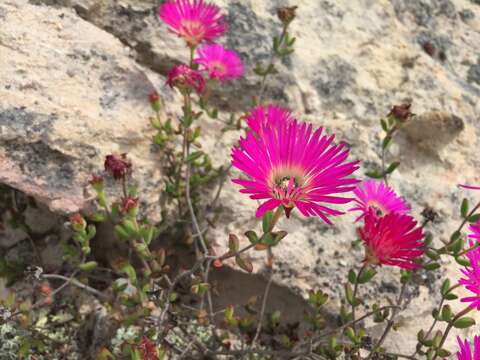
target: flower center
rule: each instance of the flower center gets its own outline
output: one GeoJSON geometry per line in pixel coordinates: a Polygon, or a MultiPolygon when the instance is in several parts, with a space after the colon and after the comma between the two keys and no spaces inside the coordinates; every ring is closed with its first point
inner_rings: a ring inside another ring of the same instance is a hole
{"type": "Polygon", "coordinates": [[[287,190],[291,182],[294,187],[298,187],[299,185],[299,184],[298,180],[294,177],[284,176],[286,177],[284,177],[280,179],[276,182],[277,186],[281,187],[282,189],[287,190]]]}
{"type": "Polygon", "coordinates": [[[225,64],[219,61],[214,61],[210,64],[212,73],[213,73],[218,76],[222,76],[226,74],[226,68],[225,64]]]}
{"type": "Polygon", "coordinates": [[[292,201],[299,199],[303,195],[302,189],[305,184],[303,173],[302,169],[291,167],[280,167],[273,170],[270,177],[270,185],[272,190],[272,194],[276,199],[281,200],[285,206],[293,206],[292,201]]]}
{"type": "Polygon", "coordinates": [[[196,20],[182,20],[182,35],[185,39],[189,45],[198,45],[203,39],[205,32],[205,28],[201,22],[196,20]]]}
{"type": "Polygon", "coordinates": [[[369,201],[368,204],[369,208],[371,208],[373,209],[375,214],[377,217],[381,217],[387,214],[388,212],[382,205],[375,201],[369,201]]]}

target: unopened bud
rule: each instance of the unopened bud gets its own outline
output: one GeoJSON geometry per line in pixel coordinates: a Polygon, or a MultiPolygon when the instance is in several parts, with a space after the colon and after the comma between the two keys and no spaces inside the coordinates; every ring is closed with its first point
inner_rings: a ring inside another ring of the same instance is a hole
{"type": "Polygon", "coordinates": [[[52,289],[48,283],[45,283],[41,285],[39,290],[42,295],[47,297],[51,295],[52,291],[52,289]]]}
{"type": "Polygon", "coordinates": [[[124,178],[131,169],[131,162],[127,158],[125,152],[124,154],[118,155],[111,154],[106,156],[105,162],[104,164],[105,170],[111,173],[113,177],[117,180],[124,178]]]}
{"type": "Polygon", "coordinates": [[[100,191],[103,190],[104,184],[104,179],[102,176],[92,175],[90,179],[89,178],[89,183],[96,191],[100,191]]]}
{"type": "Polygon", "coordinates": [[[410,110],[411,106],[411,104],[400,104],[402,105],[397,105],[393,106],[388,116],[392,116],[393,117],[400,122],[404,122],[414,115],[410,110]]]}
{"type": "Polygon", "coordinates": [[[75,232],[79,232],[85,230],[87,225],[86,221],[85,220],[80,213],[73,214],[75,215],[70,216],[69,220],[72,228],[75,232]]]}
{"type": "Polygon", "coordinates": [[[123,198],[122,197],[121,209],[122,213],[126,214],[129,213],[135,213],[138,207],[138,198],[130,197],[132,196],[128,196],[123,198]]]}
{"type": "Polygon", "coordinates": [[[290,7],[282,7],[277,9],[277,15],[281,22],[286,26],[291,23],[294,19],[296,15],[295,12],[297,8],[297,6],[294,6],[290,7]]]}
{"type": "Polygon", "coordinates": [[[160,98],[159,94],[155,91],[153,91],[149,96],[149,100],[153,110],[156,112],[159,112],[161,107],[160,98]]]}
{"type": "Polygon", "coordinates": [[[172,88],[176,87],[182,92],[188,92],[191,90],[193,90],[200,94],[204,91],[205,85],[205,81],[202,74],[198,71],[190,68],[187,65],[181,64],[177,65],[170,70],[168,74],[167,84],[172,88]]]}

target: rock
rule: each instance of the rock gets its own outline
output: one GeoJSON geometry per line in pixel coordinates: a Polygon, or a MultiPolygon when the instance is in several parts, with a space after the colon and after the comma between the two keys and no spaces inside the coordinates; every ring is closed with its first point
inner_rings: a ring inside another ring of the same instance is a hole
{"type": "MultiPolygon", "coordinates": [[[[148,182],[154,187],[160,186],[161,175],[156,165],[157,155],[151,150],[148,95],[156,87],[161,88],[164,82],[159,76],[137,65],[130,57],[130,50],[124,47],[120,41],[80,18],[71,10],[34,6],[24,2],[2,2],[0,8],[5,15],[4,26],[0,34],[0,44],[10,55],[2,58],[0,75],[5,86],[0,89],[2,100],[0,107],[0,181],[22,191],[48,206],[54,212],[71,213],[85,208],[89,202],[84,190],[89,174],[101,171],[105,155],[112,152],[127,153],[135,164],[136,178],[142,182],[148,182]]],[[[175,96],[163,86],[162,97],[166,100],[175,96]]],[[[153,206],[159,200],[157,191],[148,205],[153,206]]]]}
{"type": "MultiPolygon", "coordinates": [[[[420,114],[395,142],[387,154],[387,163],[399,159],[402,163],[391,179],[392,186],[409,201],[418,220],[424,207],[431,206],[440,216],[432,229],[436,243],[447,239],[460,222],[457,206],[463,197],[477,196],[457,189],[457,183],[479,183],[478,168],[480,164],[475,154],[478,148],[480,79],[476,65],[478,52],[480,7],[471,6],[475,17],[467,23],[459,19],[456,11],[466,6],[462,0],[386,0],[357,2],[349,0],[306,0],[301,2],[290,32],[296,37],[295,52],[288,61],[276,64],[280,74],[268,80],[266,98],[291,107],[298,117],[323,127],[350,145],[352,157],[363,162],[358,177],[363,178],[370,165],[379,163],[381,132],[378,121],[390,111],[391,105],[413,101],[413,113],[420,114]],[[432,58],[422,47],[427,41],[437,50],[432,58]],[[418,147],[410,146],[425,139],[430,139],[418,147]]],[[[68,0],[7,0],[0,3],[1,86],[0,91],[0,181],[31,195],[57,213],[74,212],[88,205],[88,198],[82,189],[91,173],[101,170],[104,155],[113,152],[127,152],[135,167],[134,178],[138,183],[145,213],[159,215],[159,198],[163,185],[157,154],[151,147],[147,95],[154,87],[159,90],[172,119],[179,114],[180,98],[164,86],[164,75],[173,64],[187,59],[188,53],[181,40],[169,33],[156,17],[157,1],[68,0]]],[[[334,219],[334,226],[327,226],[318,219],[305,219],[294,211],[290,220],[282,219],[277,227],[290,233],[274,251],[276,258],[275,283],[304,298],[313,287],[330,293],[332,310],[338,307],[346,276],[346,268],[362,263],[363,252],[350,246],[356,240],[354,216],[350,214],[334,219]]],[[[240,52],[248,68],[246,78],[225,87],[225,92],[213,96],[225,119],[230,111],[238,116],[249,108],[252,96],[259,93],[259,79],[251,73],[256,62],[268,60],[272,34],[278,34],[280,29],[274,9],[286,1],[218,1],[231,23],[230,33],[220,41],[240,52]]],[[[430,325],[428,316],[438,301],[439,278],[421,273],[422,284],[417,291],[409,290],[410,307],[402,316],[402,327],[388,345],[393,351],[405,353],[413,349],[418,329],[430,325]]],[[[253,217],[257,204],[238,192],[238,187],[228,181],[220,198],[222,208],[220,222],[210,235],[218,245],[218,254],[225,250],[229,231],[241,235],[249,228],[259,228],[259,221],[253,217]]],[[[240,132],[221,133],[219,123],[203,116],[199,121],[203,129],[202,144],[217,165],[228,164],[230,147],[237,142],[240,132]]],[[[368,300],[385,303],[395,295],[390,284],[398,284],[399,270],[383,267],[374,279],[374,286],[363,294],[368,300]]],[[[255,272],[263,275],[265,261],[263,252],[252,252],[255,272]]],[[[457,264],[447,263],[444,275],[456,280],[459,276],[457,264]]],[[[211,275],[225,280],[224,272],[211,275]]]]}
{"type": "Polygon", "coordinates": [[[407,137],[411,145],[420,147],[429,151],[435,151],[436,149],[443,148],[456,138],[458,135],[465,127],[464,121],[460,118],[452,114],[436,111],[422,114],[414,118],[405,125],[402,129],[407,135],[407,137]]]}
{"type": "Polygon", "coordinates": [[[468,81],[472,83],[476,83],[476,84],[480,85],[480,58],[478,62],[479,63],[470,66],[467,77],[468,81]]]}
{"type": "Polygon", "coordinates": [[[472,10],[468,9],[463,9],[463,10],[459,12],[460,18],[461,16],[462,21],[467,22],[475,18],[475,14],[472,10]]]}

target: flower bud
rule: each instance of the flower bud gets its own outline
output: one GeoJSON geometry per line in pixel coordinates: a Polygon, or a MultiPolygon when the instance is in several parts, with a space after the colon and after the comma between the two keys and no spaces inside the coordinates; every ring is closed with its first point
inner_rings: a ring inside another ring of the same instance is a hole
{"type": "Polygon", "coordinates": [[[132,196],[128,196],[121,199],[121,212],[125,214],[132,213],[136,213],[136,211],[138,207],[138,198],[130,197],[132,196]]]}
{"type": "Polygon", "coordinates": [[[152,108],[155,112],[159,112],[161,107],[160,98],[159,94],[155,91],[153,91],[149,96],[149,100],[152,108]]]}
{"type": "Polygon", "coordinates": [[[167,84],[172,88],[177,87],[182,93],[186,92],[190,92],[192,90],[198,93],[203,93],[205,86],[205,81],[202,75],[199,71],[192,69],[186,65],[181,64],[172,68],[168,74],[167,84]]]}
{"type": "Polygon", "coordinates": [[[86,221],[85,220],[80,213],[75,213],[77,214],[72,215],[69,219],[72,229],[76,232],[80,232],[85,230],[87,225],[86,221]]]}
{"type": "Polygon", "coordinates": [[[296,15],[295,12],[297,8],[297,6],[294,6],[290,7],[282,7],[277,9],[277,15],[281,22],[286,26],[291,23],[294,19],[296,15]]]}
{"type": "Polygon", "coordinates": [[[94,174],[93,174],[89,180],[89,184],[98,192],[103,190],[104,184],[104,179],[102,176],[98,176],[94,174]]]}
{"type": "Polygon", "coordinates": [[[412,114],[410,110],[411,106],[411,104],[400,104],[402,105],[397,105],[393,106],[388,116],[392,116],[393,117],[398,121],[402,123],[406,121],[415,114],[412,114]]]}
{"type": "Polygon", "coordinates": [[[44,283],[40,286],[40,290],[39,288],[41,294],[46,297],[50,296],[52,292],[52,289],[48,283],[44,283]]]}
{"type": "Polygon", "coordinates": [[[117,180],[123,179],[131,169],[131,162],[127,158],[125,152],[124,154],[118,155],[110,154],[112,155],[107,155],[105,161],[104,166],[106,171],[112,174],[113,178],[117,180]]]}

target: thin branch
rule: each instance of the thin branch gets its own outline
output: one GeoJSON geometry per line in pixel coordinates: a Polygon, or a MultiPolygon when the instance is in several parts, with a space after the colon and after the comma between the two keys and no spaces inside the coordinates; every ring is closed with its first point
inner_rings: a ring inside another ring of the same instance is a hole
{"type": "Polygon", "coordinates": [[[171,282],[169,287],[166,293],[166,299],[167,301],[164,309],[161,314],[159,318],[159,322],[158,326],[160,327],[163,325],[165,318],[170,306],[170,302],[169,299],[170,295],[174,290],[175,286],[184,278],[191,275],[197,271],[201,266],[203,264],[204,258],[202,258],[198,260],[190,270],[183,272],[177,275],[175,279],[171,282]]]}
{"type": "Polygon", "coordinates": [[[260,335],[261,331],[267,303],[269,293],[270,289],[273,279],[273,267],[269,267],[269,278],[263,296],[261,309],[259,321],[254,338],[253,338],[251,346],[253,347],[255,343],[260,335]]]}
{"type": "Polygon", "coordinates": [[[395,322],[395,317],[397,316],[402,304],[405,293],[407,282],[403,282],[399,295],[396,302],[397,307],[393,310],[390,319],[389,319],[386,327],[381,337],[377,343],[373,346],[372,350],[367,358],[367,360],[371,359],[373,355],[381,346],[385,340],[388,334],[392,328],[395,322]]]}
{"type": "Polygon", "coordinates": [[[42,274],[41,276],[46,279],[56,279],[63,280],[70,284],[87,291],[99,297],[104,299],[108,299],[108,296],[97,290],[73,278],[68,278],[62,275],[54,274],[42,274]]]}
{"type": "MultiPolygon", "coordinates": [[[[267,71],[267,73],[263,75],[260,88],[258,104],[262,102],[266,87],[266,81],[269,73],[267,71]]],[[[282,45],[284,40],[287,33],[288,25],[284,25],[279,40],[279,46],[281,46],[282,45]]],[[[276,56],[275,51],[273,48],[270,56],[269,65],[268,63],[267,68],[273,65],[274,65],[274,61],[276,56]]]]}
{"type": "Polygon", "coordinates": [[[326,333],[324,333],[315,338],[314,342],[313,343],[313,347],[314,347],[318,344],[318,340],[337,333],[344,330],[346,328],[360,322],[369,317],[373,315],[379,311],[382,311],[388,309],[392,309],[399,308],[398,306],[394,305],[388,305],[390,306],[385,306],[380,308],[375,311],[372,311],[355,320],[356,321],[351,321],[345,324],[340,327],[330,331],[326,333]]]}
{"type": "Polygon", "coordinates": [[[208,207],[210,208],[208,209],[215,209],[221,193],[228,177],[228,175],[233,165],[230,163],[226,169],[224,171],[220,180],[219,185],[214,198],[213,200],[208,207]]]}
{"type": "MultiPolygon", "coordinates": [[[[355,321],[355,312],[357,304],[356,303],[357,295],[358,291],[359,283],[358,279],[362,276],[363,273],[366,269],[368,265],[368,263],[365,263],[360,269],[356,277],[357,281],[355,281],[355,283],[353,293],[352,310],[352,321],[355,321]]],[[[353,325],[353,329],[355,330],[355,325],[353,325]]]]}

